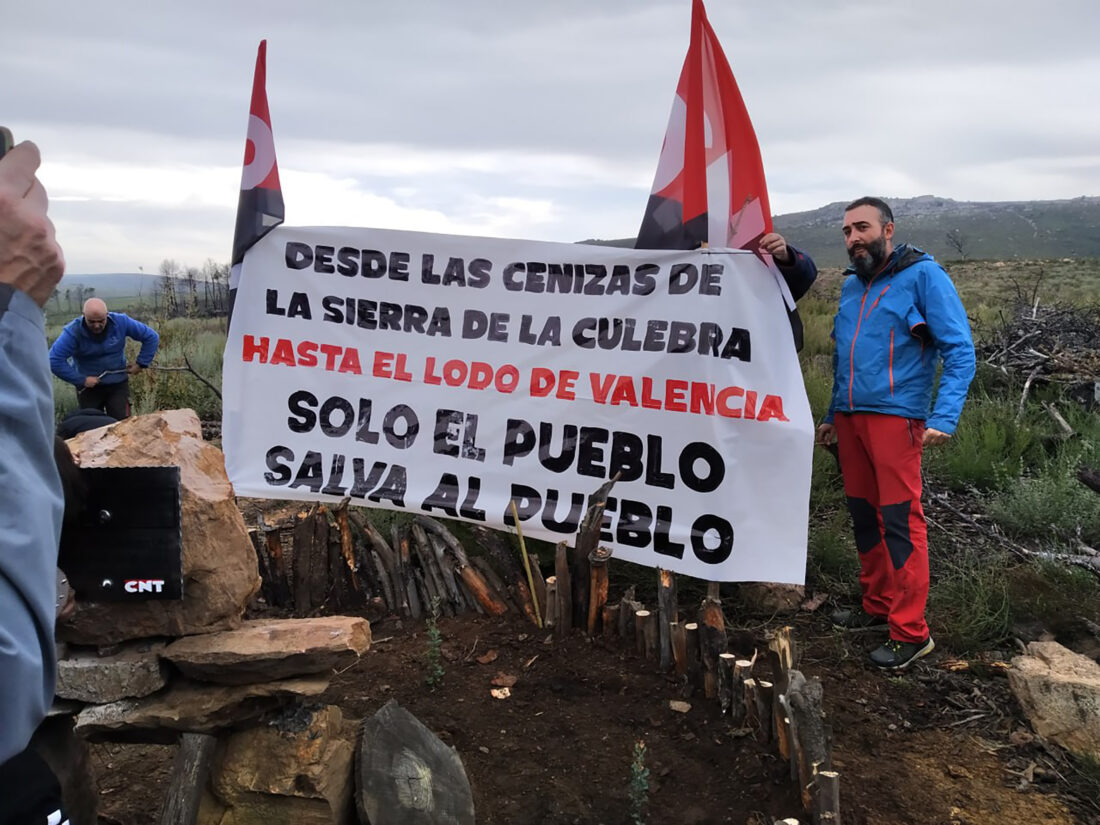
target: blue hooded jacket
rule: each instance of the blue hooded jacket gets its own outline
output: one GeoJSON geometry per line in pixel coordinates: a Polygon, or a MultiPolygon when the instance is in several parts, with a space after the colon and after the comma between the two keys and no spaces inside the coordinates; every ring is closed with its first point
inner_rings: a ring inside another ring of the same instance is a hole
{"type": "Polygon", "coordinates": [[[104,331],[98,335],[91,332],[85,325],[82,317],[78,317],[66,325],[50,350],[50,367],[55,376],[82,389],[86,376],[98,376],[105,372],[112,371],[100,379],[102,384],[114,384],[127,380],[125,352],[126,337],[140,341],[142,345],[136,361],[141,367],[148,367],[156,354],[160,338],[154,329],[121,313],[109,311],[104,331]]]}
{"type": "Polygon", "coordinates": [[[42,311],[27,294],[0,283],[0,491],[0,641],[0,765],[24,749],[52,702],[56,674],[54,632],[56,605],[56,567],[62,516],[61,484],[54,458],[52,384],[47,365],[42,311]]]}
{"type": "Polygon", "coordinates": [[[834,321],[834,379],[832,399],[825,421],[831,423],[836,412],[871,412],[925,420],[928,427],[951,435],[955,430],[975,369],[975,355],[968,318],[949,275],[933,258],[910,245],[898,246],[881,272],[866,281],[849,266],[834,321]],[[938,363],[942,359],[943,369],[934,409],[932,405],[932,389],[938,363]]]}

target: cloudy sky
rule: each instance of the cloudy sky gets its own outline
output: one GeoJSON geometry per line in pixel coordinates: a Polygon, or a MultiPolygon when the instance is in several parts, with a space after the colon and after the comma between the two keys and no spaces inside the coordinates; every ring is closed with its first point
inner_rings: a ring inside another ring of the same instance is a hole
{"type": "MultiPolygon", "coordinates": [[[[165,257],[189,266],[229,258],[255,52],[260,38],[268,38],[268,93],[289,224],[354,225],[560,241],[634,236],[644,209],[689,33],[690,0],[462,0],[344,0],[329,2],[190,0],[186,2],[5,2],[0,27],[0,123],[41,145],[52,213],[72,273],[154,270],[165,257]]],[[[885,3],[880,0],[708,1],[708,13],[735,73],[759,137],[775,213],[808,209],[871,192],[896,197],[932,194],[966,200],[1025,200],[1100,195],[1100,10],[1095,0],[1049,0],[1045,4],[974,0],[885,3]]]]}

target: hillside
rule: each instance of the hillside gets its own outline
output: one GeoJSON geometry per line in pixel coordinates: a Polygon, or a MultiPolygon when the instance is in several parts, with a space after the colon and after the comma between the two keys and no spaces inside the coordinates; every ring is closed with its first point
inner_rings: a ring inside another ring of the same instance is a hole
{"type": "Polygon", "coordinates": [[[59,285],[62,303],[65,301],[65,290],[79,287],[94,289],[97,297],[105,298],[120,297],[134,297],[151,293],[155,285],[160,281],[160,276],[140,273],[111,273],[87,274],[67,273],[59,285]]]}
{"type": "MultiPolygon", "coordinates": [[[[962,258],[996,260],[1100,257],[1100,196],[1054,201],[983,202],[960,201],[928,195],[907,199],[887,199],[895,213],[898,241],[912,243],[943,260],[956,260],[962,258]],[[963,254],[948,243],[948,232],[957,231],[963,254]]],[[[814,210],[775,216],[775,228],[793,243],[809,252],[821,266],[837,266],[847,263],[840,230],[845,202],[835,202],[814,210]]],[[[616,246],[633,246],[633,239],[585,241],[616,246]]]]}

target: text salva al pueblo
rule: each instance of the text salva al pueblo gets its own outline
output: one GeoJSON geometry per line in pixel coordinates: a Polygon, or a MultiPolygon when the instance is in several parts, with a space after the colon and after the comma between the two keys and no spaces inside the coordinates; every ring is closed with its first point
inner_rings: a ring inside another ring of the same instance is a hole
{"type": "MultiPolygon", "coordinates": [[[[697,493],[712,493],[722,484],[726,473],[726,462],[713,445],[700,441],[687,443],[674,458],[665,457],[662,437],[650,433],[644,438],[628,431],[508,418],[501,452],[491,456],[478,442],[478,414],[438,408],[431,423],[432,453],[441,456],[484,463],[489,457],[510,468],[536,464],[551,472],[601,480],[617,476],[624,483],[637,481],[649,487],[672,490],[682,485],[697,493]]],[[[482,477],[443,472],[434,490],[418,504],[407,502],[409,465],[370,460],[343,452],[326,454],[312,449],[299,458],[289,446],[275,445],[266,452],[266,485],[389,504],[404,510],[416,506],[423,512],[484,522],[487,513],[479,505],[482,477]]],[[[409,404],[395,403],[376,418],[371,399],[360,399],[358,409],[338,396],[321,401],[309,391],[297,390],[287,398],[289,430],[300,435],[318,432],[325,437],[376,446],[382,439],[392,450],[409,451],[422,436],[422,419],[409,404]]],[[[600,539],[632,547],[652,549],[660,554],[682,559],[686,544],[671,539],[673,508],[624,498],[608,497],[600,539]]],[[[521,521],[537,519],[546,530],[564,535],[576,533],[591,494],[550,488],[544,490],[513,482],[498,520],[514,525],[509,503],[514,501],[521,521]]],[[[726,561],[733,549],[734,529],[727,519],[706,512],[692,520],[688,543],[695,556],[709,565],[726,561]]]]}

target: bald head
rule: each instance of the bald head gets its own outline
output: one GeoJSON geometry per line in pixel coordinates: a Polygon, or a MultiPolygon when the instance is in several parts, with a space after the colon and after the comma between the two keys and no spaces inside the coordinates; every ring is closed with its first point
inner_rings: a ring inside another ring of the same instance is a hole
{"type": "Polygon", "coordinates": [[[85,325],[93,332],[101,332],[105,327],[107,320],[107,307],[104,301],[98,298],[90,298],[83,304],[83,316],[85,325]]]}

